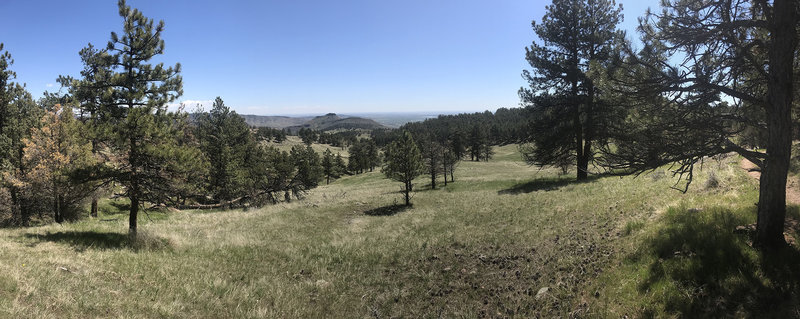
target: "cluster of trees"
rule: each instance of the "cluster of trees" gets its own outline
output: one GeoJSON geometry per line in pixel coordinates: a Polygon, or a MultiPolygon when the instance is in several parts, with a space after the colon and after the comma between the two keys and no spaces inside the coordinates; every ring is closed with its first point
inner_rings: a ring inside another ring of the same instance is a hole
{"type": "Polygon", "coordinates": [[[641,49],[635,50],[616,26],[622,20],[621,8],[611,0],[554,0],[539,24],[534,21],[533,28],[541,42],[526,49],[526,58],[533,69],[522,73],[531,85],[518,92],[532,122],[526,138],[530,145],[522,148],[527,162],[537,165],[577,165],[577,179],[586,179],[592,166],[619,174],[635,174],[672,163],[674,173],[691,183],[694,164],[706,157],[735,151],[762,169],[755,245],[766,249],[784,245],[785,191],[791,148],[793,106],[795,102],[794,78],[797,73],[798,2],[789,0],[761,1],[663,1],[661,13],[649,13],[640,20],[641,49]],[[749,150],[750,146],[766,147],[765,151],[749,150]]]}
{"type": "Polygon", "coordinates": [[[255,204],[262,204],[266,202],[277,202],[282,194],[285,201],[290,201],[292,197],[299,197],[307,190],[317,186],[323,177],[323,169],[320,156],[309,146],[294,146],[290,152],[280,151],[276,148],[260,145],[243,118],[226,106],[221,98],[217,97],[210,111],[197,114],[195,132],[200,150],[204,156],[195,160],[208,162],[209,170],[194,182],[199,184],[194,188],[197,192],[183,197],[180,205],[186,207],[186,199],[199,203],[211,201],[214,205],[221,206],[255,204]]]}
{"type": "Polygon", "coordinates": [[[358,140],[349,147],[349,155],[347,169],[351,174],[360,174],[368,171],[371,172],[377,167],[381,165],[381,158],[379,150],[375,142],[372,139],[364,138],[358,140]]]}
{"type": "Polygon", "coordinates": [[[199,150],[185,145],[186,114],[167,112],[166,104],[175,100],[181,92],[180,64],[167,68],[163,64],[151,65],[146,62],[164,51],[164,42],[160,38],[164,23],[155,24],[120,0],[119,13],[125,21],[122,35],[113,33],[105,49],[99,50],[90,45],[79,52],[84,64],[81,80],[61,76],[58,81],[69,89],[69,96],[60,97],[54,94],[46,94],[41,106],[36,106],[22,86],[10,82],[14,74],[8,69],[12,61],[8,52],[3,53],[0,69],[3,74],[3,96],[0,105],[4,113],[2,127],[4,157],[2,192],[8,195],[12,220],[20,224],[27,224],[32,211],[43,211],[32,206],[50,202],[56,220],[61,221],[89,193],[111,183],[122,186],[122,194],[131,201],[131,231],[136,232],[136,219],[141,203],[161,203],[170,194],[161,191],[165,188],[174,188],[196,169],[194,161],[180,161],[199,156],[199,150]],[[66,102],[65,107],[53,102],[66,102]],[[70,109],[78,110],[77,117],[70,109]]]}
{"type": "MultiPolygon", "coordinates": [[[[453,115],[443,115],[420,122],[412,122],[404,125],[399,129],[408,131],[417,137],[426,135],[443,136],[452,136],[467,145],[477,144],[494,145],[502,145],[518,143],[526,137],[528,123],[525,114],[525,108],[499,108],[493,113],[489,111],[473,113],[465,113],[453,115]]],[[[394,138],[398,137],[396,132],[394,138]]]]}
{"type": "Polygon", "coordinates": [[[320,131],[309,128],[300,128],[297,132],[297,134],[305,144],[310,145],[314,143],[326,144],[344,149],[345,148],[355,144],[359,140],[358,136],[361,134],[361,130],[348,130],[333,132],[328,132],[320,131]]]}
{"type": "Polygon", "coordinates": [[[335,179],[340,177],[347,173],[347,167],[344,160],[339,152],[334,156],[330,149],[326,149],[323,154],[321,163],[323,171],[323,175],[325,178],[327,184],[329,184],[331,179],[335,179]]]}
{"type": "Polygon", "coordinates": [[[23,86],[13,82],[15,74],[10,68],[14,60],[0,45],[0,157],[2,211],[11,223],[26,225],[34,212],[51,211],[56,222],[77,218],[86,203],[92,201],[92,214],[96,214],[98,193],[113,192],[130,200],[129,227],[131,234],[136,234],[138,213],[143,206],[214,207],[236,205],[256,205],[299,197],[307,190],[318,185],[325,175],[322,158],[309,147],[296,146],[287,152],[259,145],[255,140],[269,136],[278,139],[286,138],[282,132],[263,130],[255,134],[238,115],[217,98],[211,110],[197,115],[192,124],[185,111],[167,111],[167,105],[183,94],[179,63],[169,67],[149,62],[164,52],[163,21],[157,23],[119,0],[119,14],[123,21],[123,31],[119,34],[113,32],[105,48],[99,49],[90,44],[79,52],[84,66],[79,77],[62,76],[57,80],[68,90],[66,95],[46,93],[37,105],[23,86]]]}
{"type": "Polygon", "coordinates": [[[287,139],[287,133],[283,130],[274,128],[266,127],[259,127],[255,128],[255,132],[256,138],[260,141],[270,142],[281,143],[287,139]]]}
{"type": "Polygon", "coordinates": [[[344,131],[328,132],[319,132],[318,135],[317,143],[326,144],[343,149],[357,143],[358,137],[362,132],[359,130],[342,130],[344,131]]]}
{"type": "Polygon", "coordinates": [[[301,139],[306,145],[310,145],[318,141],[320,136],[319,132],[309,128],[302,128],[298,131],[298,135],[301,139]]]}
{"type": "MultiPolygon", "coordinates": [[[[454,115],[443,115],[420,122],[407,123],[397,130],[372,130],[369,142],[378,147],[384,147],[384,170],[391,160],[390,147],[401,148],[398,143],[412,141],[415,145],[414,149],[420,153],[421,174],[429,175],[431,188],[435,190],[440,180],[445,186],[450,182],[455,182],[455,170],[461,160],[467,158],[473,161],[489,161],[493,155],[493,146],[516,143],[522,140],[528,123],[524,115],[526,110],[519,108],[501,108],[494,112],[465,113],[454,115]]],[[[362,157],[357,155],[362,148],[355,143],[351,148],[351,172],[361,172],[366,166],[352,166],[353,161],[358,163],[362,157]]],[[[411,146],[405,145],[402,149],[411,150],[411,146]]],[[[408,182],[408,192],[412,185],[408,182]]]]}

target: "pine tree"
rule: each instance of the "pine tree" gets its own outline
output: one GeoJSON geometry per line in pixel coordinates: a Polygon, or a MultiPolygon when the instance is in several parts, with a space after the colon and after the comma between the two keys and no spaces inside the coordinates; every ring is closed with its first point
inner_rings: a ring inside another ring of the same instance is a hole
{"type": "Polygon", "coordinates": [[[221,98],[217,97],[214,102],[211,110],[198,115],[196,120],[197,124],[197,134],[203,152],[210,161],[210,174],[208,184],[209,191],[216,200],[229,202],[246,194],[248,186],[248,172],[246,163],[248,152],[252,151],[256,146],[250,129],[243,118],[226,106],[221,98]]]}
{"type": "Polygon", "coordinates": [[[311,146],[302,147],[298,146],[294,146],[290,153],[290,157],[297,171],[295,179],[297,186],[295,194],[309,190],[317,186],[323,178],[323,169],[319,155],[315,152],[311,146]]]}
{"type": "Polygon", "coordinates": [[[480,161],[483,157],[485,153],[486,148],[489,147],[488,140],[485,130],[481,126],[477,125],[473,125],[469,138],[469,146],[468,150],[471,158],[474,161],[480,161]]]}
{"type": "Polygon", "coordinates": [[[114,162],[106,165],[103,177],[113,179],[125,187],[124,195],[130,200],[129,232],[136,235],[138,212],[145,201],[157,204],[169,200],[174,189],[170,189],[192,165],[175,159],[191,161],[201,157],[197,150],[187,145],[180,145],[177,138],[183,133],[174,124],[181,119],[181,115],[168,112],[165,105],[173,101],[182,94],[182,79],[180,75],[180,64],[165,68],[162,62],[154,65],[148,62],[164,52],[164,41],[160,38],[165,26],[162,20],[156,25],[153,20],[145,17],[139,10],[130,8],[124,0],[119,0],[119,16],[123,19],[123,33],[119,35],[113,31],[105,51],[108,56],[95,60],[105,76],[95,78],[97,86],[103,87],[97,125],[101,127],[99,139],[114,156],[114,162]]]}
{"type": "Polygon", "coordinates": [[[336,177],[339,177],[343,175],[347,172],[347,167],[343,158],[340,153],[337,153],[334,163],[334,166],[336,177]]]}
{"type": "Polygon", "coordinates": [[[56,105],[42,117],[40,127],[32,129],[31,137],[24,139],[24,154],[22,164],[30,169],[23,171],[19,171],[13,180],[17,187],[23,190],[25,199],[34,203],[49,203],[55,221],[60,223],[67,219],[73,220],[77,218],[80,207],[84,199],[90,196],[94,189],[93,185],[81,182],[71,177],[72,173],[90,166],[94,165],[95,159],[91,151],[91,143],[79,135],[85,129],[83,124],[75,119],[70,107],[62,108],[60,104],[56,105]]]}
{"type": "Polygon", "coordinates": [[[412,183],[415,178],[424,173],[424,167],[421,153],[411,134],[407,131],[403,133],[403,137],[388,145],[385,152],[386,158],[382,171],[387,178],[400,182],[404,184],[403,192],[406,206],[411,206],[410,193],[413,187],[412,183]]]}
{"type": "Polygon", "coordinates": [[[429,137],[422,142],[422,153],[424,161],[425,169],[430,177],[431,183],[431,189],[436,189],[436,184],[437,178],[442,171],[442,167],[443,157],[442,159],[443,147],[438,142],[429,137]]]}
{"type": "Polygon", "coordinates": [[[635,173],[676,162],[674,171],[691,179],[694,165],[707,156],[735,152],[761,168],[756,232],[753,245],[769,250],[785,246],[784,229],[786,210],[786,187],[792,148],[792,111],[797,92],[794,86],[797,73],[798,38],[797,27],[800,20],[797,0],[765,1],[664,1],[660,14],[649,14],[639,23],[643,48],[638,53],[627,47],[614,78],[620,88],[619,96],[628,109],[628,116],[616,131],[619,135],[608,155],[613,168],[635,173]],[[763,151],[752,151],[734,142],[744,127],[764,132],[763,151]],[[672,59],[678,57],[683,63],[674,66],[672,59]]]}
{"type": "MultiPolygon", "coordinates": [[[[80,73],[81,79],[74,79],[70,76],[59,76],[58,81],[62,86],[68,88],[71,100],[77,103],[78,118],[86,124],[81,133],[83,137],[90,140],[92,147],[92,152],[95,157],[100,157],[100,137],[112,129],[110,125],[104,125],[99,121],[104,101],[111,97],[107,94],[103,94],[112,72],[108,67],[113,58],[106,50],[96,49],[91,43],[79,52],[84,68],[80,73]]],[[[101,183],[96,183],[92,198],[90,215],[97,218],[99,190],[101,183]]]]}
{"type": "Polygon", "coordinates": [[[16,223],[27,225],[32,211],[30,207],[31,202],[24,200],[22,190],[10,182],[12,176],[23,174],[29,169],[23,163],[23,150],[24,146],[23,139],[30,136],[30,129],[38,125],[41,109],[37,107],[30,93],[20,84],[13,82],[16,75],[10,68],[13,63],[10,53],[2,50],[4,45],[0,42],[0,170],[3,174],[3,183],[4,191],[7,191],[11,200],[10,207],[12,215],[16,223]]]}
{"type": "Polygon", "coordinates": [[[442,149],[442,158],[444,181],[446,187],[448,183],[447,176],[449,172],[450,175],[450,182],[454,182],[454,175],[455,169],[462,158],[456,155],[456,152],[453,148],[452,143],[448,144],[450,145],[445,145],[442,149]]]}
{"type": "Polygon", "coordinates": [[[321,164],[323,169],[323,174],[326,180],[326,184],[330,183],[331,178],[336,178],[336,174],[335,159],[330,149],[326,149],[323,154],[322,160],[321,164]]]}
{"type": "Polygon", "coordinates": [[[577,162],[577,179],[582,180],[588,177],[588,165],[593,159],[593,143],[603,139],[604,120],[612,115],[605,107],[590,71],[608,61],[621,37],[615,26],[622,20],[621,6],[616,6],[614,0],[553,0],[552,4],[548,6],[540,24],[533,22],[533,29],[542,42],[532,44],[526,51],[526,58],[533,70],[523,70],[523,77],[529,82],[530,88],[521,88],[519,92],[522,102],[529,109],[531,122],[528,140],[534,145],[522,149],[525,159],[531,164],[541,166],[552,165],[565,162],[577,162]]]}

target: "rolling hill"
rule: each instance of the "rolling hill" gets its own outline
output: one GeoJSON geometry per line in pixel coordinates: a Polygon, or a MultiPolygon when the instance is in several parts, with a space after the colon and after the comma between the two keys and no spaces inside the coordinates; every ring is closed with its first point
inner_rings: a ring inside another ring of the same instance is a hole
{"type": "Polygon", "coordinates": [[[248,115],[240,114],[245,120],[248,125],[258,127],[269,127],[274,128],[281,129],[294,126],[299,126],[313,119],[313,117],[299,117],[277,116],[248,115]]]}
{"type": "Polygon", "coordinates": [[[323,116],[311,117],[266,116],[258,115],[241,115],[250,126],[261,127],[270,127],[280,129],[288,129],[294,132],[302,128],[309,128],[321,131],[327,131],[341,129],[364,129],[368,130],[388,127],[368,118],[346,116],[342,117],[334,113],[329,113],[323,116]]]}
{"type": "Polygon", "coordinates": [[[341,117],[333,113],[329,113],[323,116],[318,116],[299,126],[299,127],[310,128],[316,130],[325,131],[341,129],[372,129],[387,128],[387,127],[371,119],[356,117],[341,117]]]}

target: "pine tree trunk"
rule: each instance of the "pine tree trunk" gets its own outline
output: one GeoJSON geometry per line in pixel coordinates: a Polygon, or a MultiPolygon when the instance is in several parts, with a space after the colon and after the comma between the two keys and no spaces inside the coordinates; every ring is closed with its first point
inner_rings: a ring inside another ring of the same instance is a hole
{"type": "Polygon", "coordinates": [[[786,184],[791,152],[791,111],[793,95],[793,74],[794,53],[797,43],[797,39],[794,26],[797,22],[795,2],[786,0],[775,0],[774,5],[774,13],[772,45],[769,55],[769,74],[767,122],[768,132],[767,153],[760,181],[757,228],[754,244],[762,249],[771,250],[785,245],[783,234],[786,210],[786,184]]]}
{"type": "Polygon", "coordinates": [[[431,172],[431,189],[435,190],[436,188],[436,176],[435,167],[431,172]]]}
{"type": "Polygon", "coordinates": [[[55,222],[60,223],[62,222],[60,215],[58,188],[56,181],[55,183],[55,178],[53,178],[52,181],[53,192],[52,193],[52,209],[54,216],[54,218],[55,222]]]}
{"type": "MultiPolygon", "coordinates": [[[[140,202],[139,201],[138,193],[138,189],[132,192],[129,196],[130,202],[129,227],[129,234],[136,235],[137,231],[137,221],[140,202]]],[[[139,187],[131,187],[135,189],[139,187]]]]}
{"type": "Polygon", "coordinates": [[[63,217],[61,213],[61,207],[62,195],[58,194],[58,190],[56,187],[55,192],[56,193],[53,199],[53,203],[54,217],[55,221],[59,224],[63,222],[63,217]]]}
{"type": "Polygon", "coordinates": [[[91,209],[90,213],[91,217],[95,217],[95,219],[98,215],[98,201],[96,193],[95,195],[94,193],[92,198],[91,205],[91,209]]]}
{"type": "Polygon", "coordinates": [[[410,182],[406,182],[405,185],[405,204],[406,206],[410,206],[410,198],[411,184],[410,182]]]}
{"type": "Polygon", "coordinates": [[[593,121],[592,117],[594,104],[594,86],[589,79],[585,113],[585,123],[583,123],[582,128],[584,130],[583,139],[583,149],[580,155],[583,159],[579,160],[578,175],[578,179],[582,179],[584,180],[588,178],[588,165],[591,160],[591,147],[593,138],[594,138],[592,129],[593,121]]]}
{"type": "MultiPolygon", "coordinates": [[[[571,96],[574,104],[573,122],[575,137],[575,149],[577,165],[577,173],[576,180],[584,180],[588,177],[587,173],[588,163],[584,155],[583,148],[584,147],[583,128],[581,121],[581,108],[580,106],[581,102],[578,98],[578,84],[577,75],[573,75],[571,81],[571,96]]],[[[572,55],[575,70],[572,71],[577,74],[578,64],[578,54],[576,50],[572,55]]]]}
{"type": "Polygon", "coordinates": [[[140,196],[139,182],[138,175],[139,163],[138,144],[135,137],[131,136],[130,139],[129,162],[131,167],[130,178],[130,187],[128,190],[128,195],[130,200],[129,221],[129,234],[135,236],[137,233],[137,226],[140,196]]]}

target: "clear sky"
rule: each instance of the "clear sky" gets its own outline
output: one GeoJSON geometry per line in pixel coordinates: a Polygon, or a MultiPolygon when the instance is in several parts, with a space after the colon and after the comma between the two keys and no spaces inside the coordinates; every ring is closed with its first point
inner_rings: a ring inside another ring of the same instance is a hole
{"type": "MultiPolygon", "coordinates": [[[[270,0],[250,1],[128,0],[128,4],[141,10],[147,17],[165,21],[166,52],[159,60],[169,64],[179,62],[183,65],[184,93],[180,100],[192,104],[202,101],[208,107],[215,96],[221,96],[229,106],[243,114],[297,114],[379,112],[471,112],[518,106],[517,90],[526,84],[519,74],[529,66],[524,59],[524,48],[535,39],[529,23],[540,20],[549,1],[511,0],[363,0],[348,1],[270,0]]],[[[82,66],[77,52],[88,43],[104,48],[112,31],[120,32],[122,23],[115,0],[50,1],[0,0],[0,40],[16,62],[11,68],[18,73],[17,81],[26,83],[29,91],[38,97],[44,91],[58,91],[55,79],[60,75],[78,76],[82,66]]],[[[657,8],[658,0],[622,0],[626,20],[620,27],[633,36],[637,17],[643,14],[647,7],[657,8]]]]}

